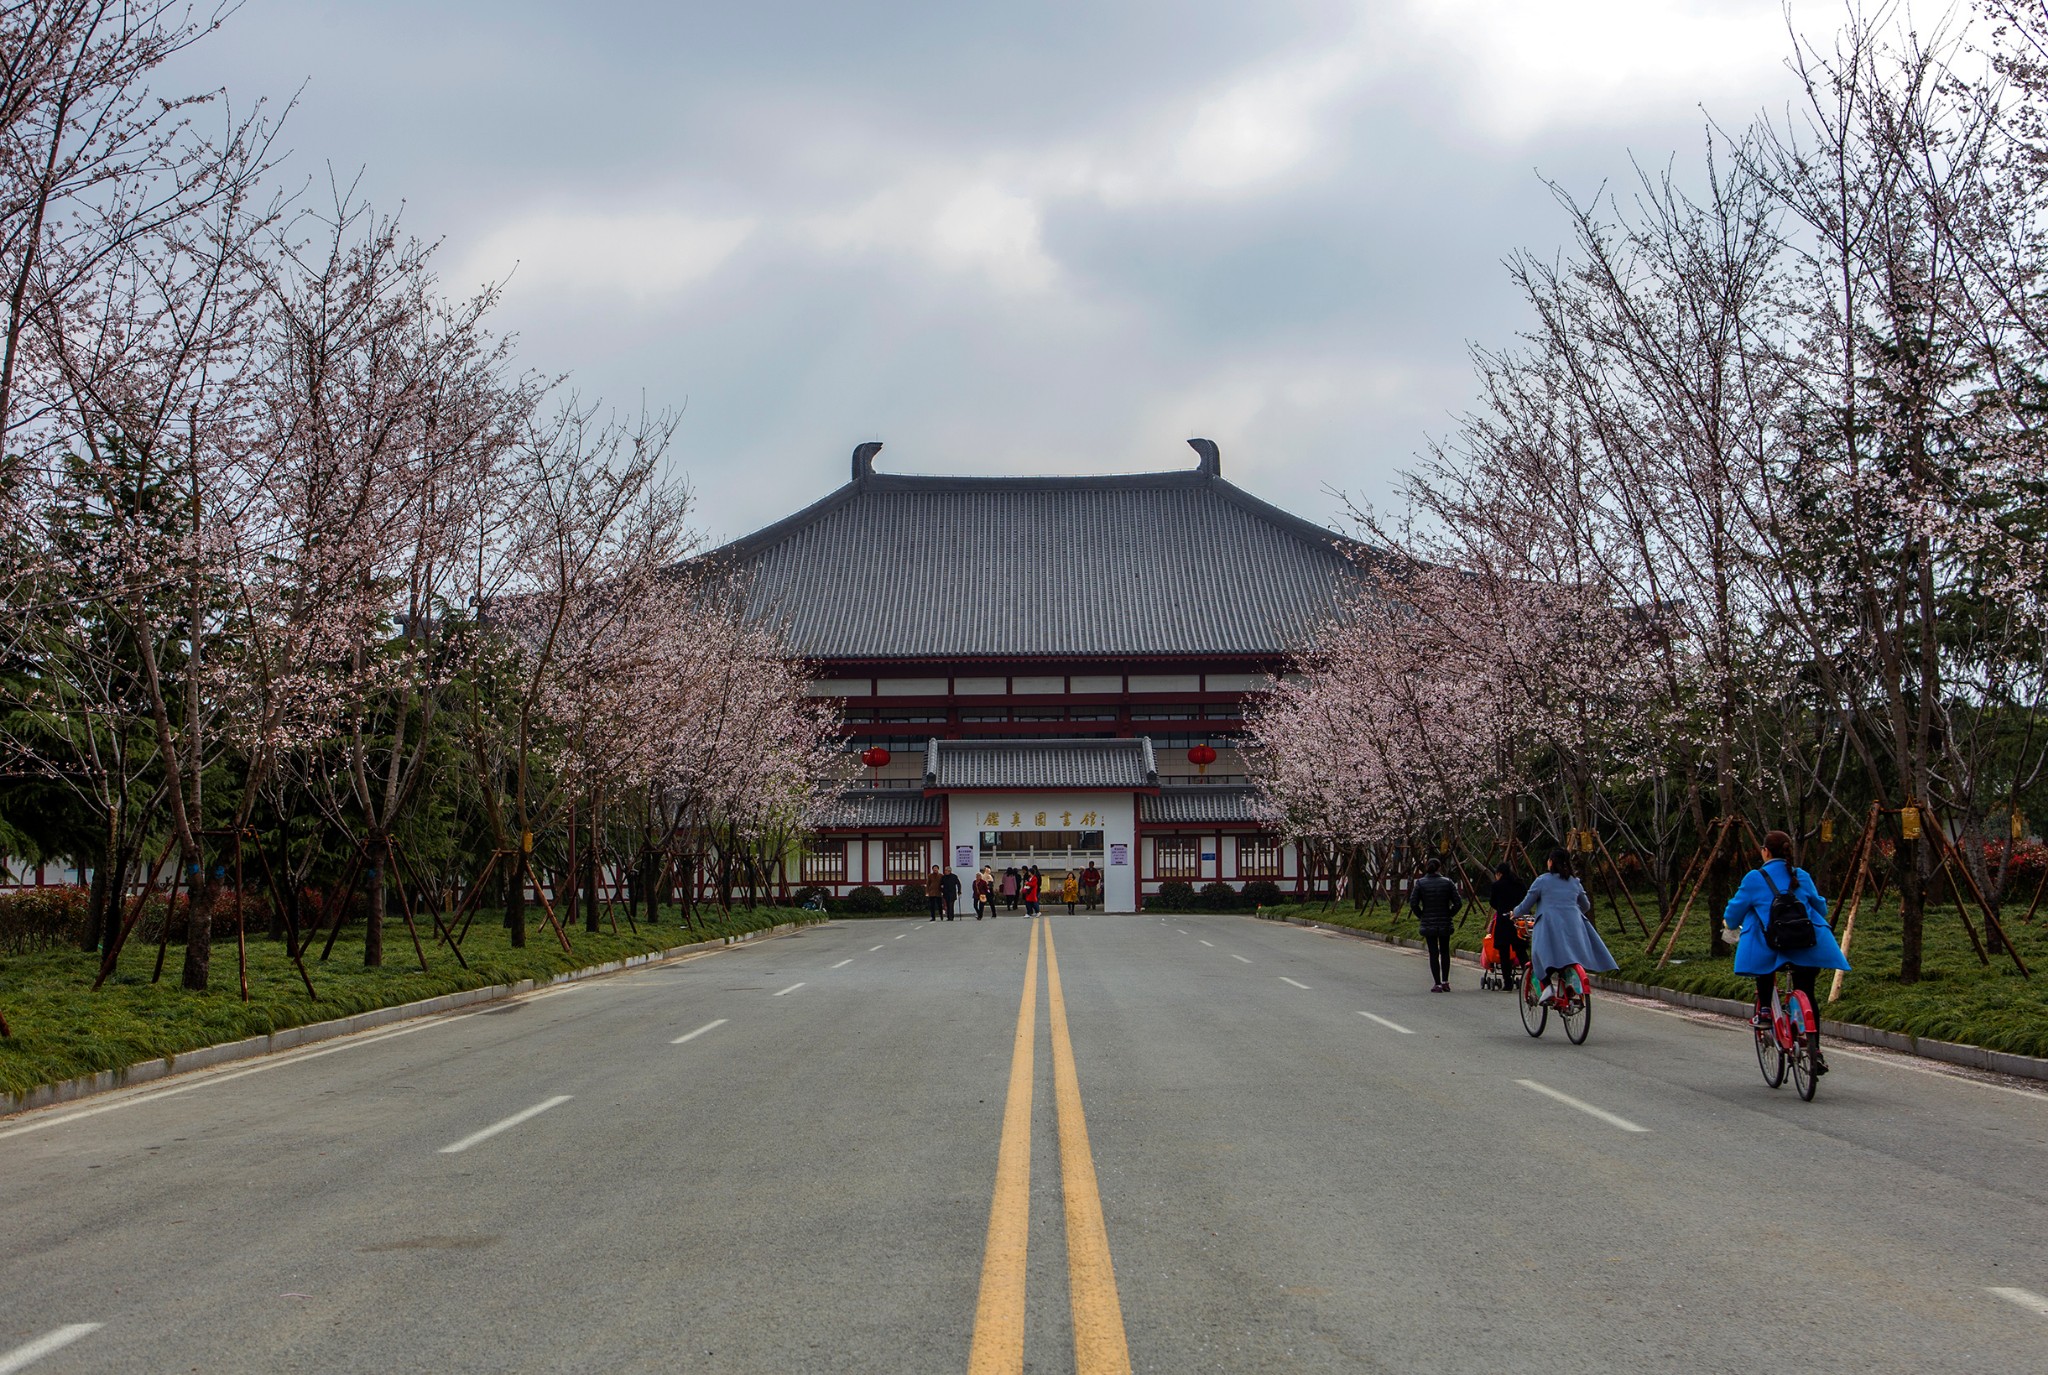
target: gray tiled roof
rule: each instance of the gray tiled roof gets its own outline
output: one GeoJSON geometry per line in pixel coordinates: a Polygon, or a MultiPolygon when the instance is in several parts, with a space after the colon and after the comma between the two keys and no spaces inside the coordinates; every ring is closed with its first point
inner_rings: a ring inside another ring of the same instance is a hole
{"type": "Polygon", "coordinates": [[[1263,820],[1256,810],[1257,790],[1241,787],[1200,787],[1164,788],[1156,795],[1139,798],[1139,820],[1144,823],[1257,823],[1263,820]]]}
{"type": "Polygon", "coordinates": [[[783,627],[796,653],[818,659],[1191,655],[1277,656],[1299,648],[1335,612],[1354,543],[1248,495],[1205,465],[1197,470],[1109,477],[956,478],[864,474],[803,511],[714,553],[745,581],[748,615],[783,627]]]}
{"type": "Polygon", "coordinates": [[[1157,769],[1149,738],[1116,739],[928,741],[926,760],[926,786],[939,789],[1142,788],[1157,787],[1157,769]]]}
{"type": "Polygon", "coordinates": [[[845,829],[907,827],[939,828],[942,824],[943,799],[925,796],[922,792],[898,790],[859,790],[843,793],[819,824],[819,829],[845,829]]]}

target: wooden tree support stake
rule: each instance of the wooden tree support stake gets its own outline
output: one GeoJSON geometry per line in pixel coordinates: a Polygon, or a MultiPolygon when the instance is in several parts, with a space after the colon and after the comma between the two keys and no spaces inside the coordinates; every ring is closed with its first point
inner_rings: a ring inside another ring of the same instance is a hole
{"type": "MultiPolygon", "coordinates": [[[[1846,907],[1839,945],[1845,959],[1849,951],[1865,882],[1869,875],[1869,859],[1875,840],[1877,822],[1882,803],[1872,802],[1865,827],[1850,855],[1853,876],[1850,898],[1846,907]]],[[[1846,971],[1835,970],[1826,1002],[1832,1003],[1839,999],[1846,971]]]]}
{"type": "MultiPolygon", "coordinates": [[[[2002,948],[2023,977],[2030,979],[2031,975],[2021,956],[2005,934],[1994,907],[1985,896],[1966,860],[1944,828],[1934,823],[1930,810],[1930,828],[1943,852],[1943,869],[1948,872],[1950,887],[1956,898],[1958,913],[1965,914],[1965,905],[1955,874],[1960,873],[1962,882],[1967,884],[1983,915],[1987,931],[1998,946],[2002,948]]],[[[1963,915],[1965,925],[1969,928],[1968,916],[1963,915]]],[[[1977,935],[1972,929],[1973,943],[1977,935]]]]}
{"type": "MultiPolygon", "coordinates": [[[[142,894],[135,899],[135,906],[119,927],[103,958],[101,969],[92,988],[96,992],[117,967],[118,959],[130,934],[139,922],[173,847],[169,843],[151,867],[142,894]]],[[[115,900],[125,901],[124,895],[115,900]]]]}
{"type": "Polygon", "coordinates": [[[276,877],[275,871],[264,849],[259,843],[256,848],[272,898],[285,922],[287,951],[301,977],[311,1001],[318,1001],[318,996],[303,962],[304,951],[295,903],[288,903],[276,877]]]}
{"type": "MultiPolygon", "coordinates": [[[[1667,917],[1671,927],[1670,934],[1656,965],[1658,969],[1664,968],[1670,959],[1693,904],[1718,858],[1734,824],[1735,817],[1724,817],[1719,820],[1714,841],[1703,860],[1689,876],[1691,883],[1673,921],[1667,917]]],[[[1665,928],[1661,923],[1657,935],[1662,935],[1665,928]]],[[[1650,946],[1655,947],[1657,937],[1653,935],[1650,946]]]]}
{"type": "MultiPolygon", "coordinates": [[[[151,982],[159,982],[164,968],[171,924],[175,909],[175,901],[181,881],[187,872],[184,868],[174,867],[167,902],[165,918],[151,982]]],[[[191,898],[188,892],[188,941],[189,937],[189,912],[191,898]]]]}
{"type": "Polygon", "coordinates": [[[320,959],[324,963],[331,955],[341,926],[345,918],[346,909],[355,894],[356,883],[362,869],[362,852],[358,848],[344,871],[344,881],[333,890],[334,901],[331,922],[323,902],[322,924],[329,927],[320,959]]]}
{"type": "Polygon", "coordinates": [[[529,856],[522,853],[520,860],[522,877],[532,883],[536,896],[542,905],[548,921],[553,928],[565,953],[571,951],[572,947],[564,929],[556,914],[553,904],[533,873],[529,856]]]}
{"type": "MultiPolygon", "coordinates": [[[[458,945],[453,941],[450,933],[444,929],[441,912],[437,906],[428,910],[432,919],[437,940],[448,943],[460,966],[466,970],[467,963],[458,945]]],[[[418,871],[401,849],[395,853],[398,864],[414,886],[424,895],[428,892],[428,886],[420,881],[418,871]]],[[[422,951],[421,960],[423,970],[425,965],[422,951]]],[[[415,943],[417,947],[418,939],[415,933],[415,943]]],[[[436,888],[437,899],[440,890],[436,888]]]]}

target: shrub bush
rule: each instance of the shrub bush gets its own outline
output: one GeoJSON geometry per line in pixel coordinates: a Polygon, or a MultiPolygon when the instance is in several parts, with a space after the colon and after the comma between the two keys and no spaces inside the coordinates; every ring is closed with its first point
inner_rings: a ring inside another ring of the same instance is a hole
{"type": "MultiPolygon", "coordinates": [[[[268,898],[260,893],[224,889],[214,895],[209,925],[215,938],[235,932],[238,911],[249,933],[259,935],[268,931],[271,907],[268,898]]],[[[161,894],[150,897],[131,939],[153,944],[162,940],[167,911],[167,899],[161,894]]],[[[190,895],[180,892],[174,906],[168,907],[171,943],[184,943],[189,937],[188,908],[190,895]]],[[[368,904],[366,895],[359,894],[348,910],[346,925],[367,920],[368,904]]],[[[400,901],[395,891],[387,896],[386,923],[402,922],[400,901]]],[[[310,927],[318,923],[319,909],[316,901],[302,918],[310,927]]]]}
{"type": "Polygon", "coordinates": [[[840,911],[851,913],[878,913],[888,910],[888,899],[881,889],[872,885],[861,885],[851,890],[838,904],[840,911]]]}
{"type": "Polygon", "coordinates": [[[25,889],[0,896],[0,948],[17,955],[64,945],[77,946],[83,939],[88,902],[88,890],[82,886],[66,885],[25,889]]]}
{"type": "Polygon", "coordinates": [[[1147,909],[1163,911],[1192,911],[1199,910],[1194,889],[1188,882],[1180,880],[1169,880],[1161,884],[1158,892],[1145,900],[1147,909]]]}
{"type": "Polygon", "coordinates": [[[922,913],[926,911],[927,899],[921,882],[904,884],[898,891],[895,898],[895,906],[897,910],[915,913],[922,913]]]}
{"type": "Polygon", "coordinates": [[[796,889],[790,896],[789,905],[801,908],[816,897],[828,910],[837,905],[837,900],[826,890],[818,886],[806,885],[796,889]]]}
{"type": "Polygon", "coordinates": [[[1221,912],[1249,910],[1249,905],[1245,903],[1236,889],[1221,881],[1212,881],[1202,887],[1197,896],[1199,910],[1221,912]]]}
{"type": "Polygon", "coordinates": [[[1245,882],[1240,895],[1245,907],[1252,908],[1277,905],[1286,900],[1278,885],[1271,880],[1257,879],[1245,882]]]}

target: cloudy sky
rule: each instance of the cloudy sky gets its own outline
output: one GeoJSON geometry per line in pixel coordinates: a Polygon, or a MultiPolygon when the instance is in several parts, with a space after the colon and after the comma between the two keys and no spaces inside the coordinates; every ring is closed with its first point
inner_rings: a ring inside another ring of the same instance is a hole
{"type": "MultiPolygon", "coordinates": [[[[676,455],[711,536],[740,535],[832,489],[857,441],[884,439],[883,470],[936,473],[1110,472],[1188,466],[1193,434],[1220,442],[1226,476],[1303,516],[1334,521],[1332,489],[1375,497],[1471,396],[1467,344],[1506,342],[1523,319],[1499,262],[1514,247],[1554,250],[1563,227],[1539,173],[1583,193],[1629,175],[1629,157],[1696,156],[1704,109],[1733,122],[1788,98],[1781,0],[1043,0],[750,0],[745,4],[614,0],[251,0],[174,75],[249,98],[301,94],[286,137],[295,176],[324,178],[330,164],[432,239],[451,289],[511,275],[499,324],[520,336],[521,361],[618,404],[684,407],[676,455]]],[[[1801,0],[1801,20],[1825,28],[1841,12],[1824,0],[1801,0]]]]}

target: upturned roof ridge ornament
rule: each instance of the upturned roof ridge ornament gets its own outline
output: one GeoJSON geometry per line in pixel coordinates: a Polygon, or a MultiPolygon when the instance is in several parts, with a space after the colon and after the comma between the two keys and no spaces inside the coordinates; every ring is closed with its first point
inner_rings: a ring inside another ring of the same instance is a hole
{"type": "Polygon", "coordinates": [[[873,475],[873,461],[875,456],[885,445],[880,441],[871,441],[858,444],[852,452],[851,475],[854,482],[873,475]]]}
{"type": "Polygon", "coordinates": [[[1220,447],[1212,440],[1204,438],[1192,438],[1187,441],[1188,445],[1196,451],[1199,457],[1198,473],[1206,477],[1220,477],[1220,447]]]}

